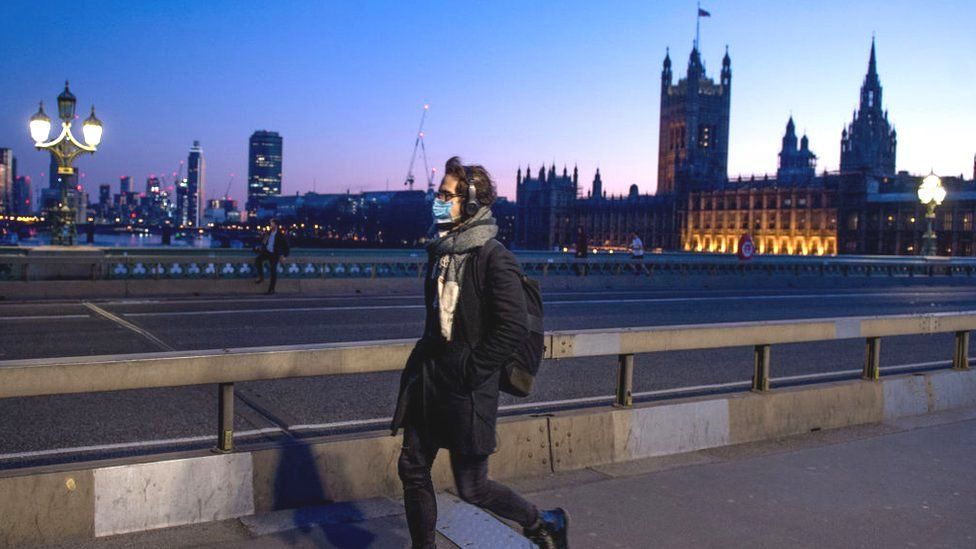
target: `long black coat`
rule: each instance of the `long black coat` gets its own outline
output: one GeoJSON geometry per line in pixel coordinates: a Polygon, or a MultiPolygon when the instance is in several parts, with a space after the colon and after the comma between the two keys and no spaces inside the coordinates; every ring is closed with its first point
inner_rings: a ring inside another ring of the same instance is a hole
{"type": "MultiPolygon", "coordinates": [[[[484,455],[492,453],[496,447],[495,431],[498,408],[500,374],[516,347],[528,334],[526,306],[520,278],[521,271],[514,255],[502,245],[494,243],[490,247],[473,253],[465,266],[452,328],[452,337],[450,343],[440,336],[439,313],[434,307],[437,281],[428,275],[425,282],[426,323],[424,335],[414,348],[401,377],[400,390],[392,427],[394,435],[401,426],[410,425],[421,430],[431,443],[461,454],[484,455]]],[[[428,260],[428,274],[433,272],[436,258],[428,260]]]]}
{"type": "Polygon", "coordinates": [[[263,234],[260,239],[260,244],[258,248],[258,252],[264,252],[275,257],[276,259],[282,256],[288,256],[290,252],[290,245],[285,232],[279,228],[277,231],[272,251],[267,251],[267,243],[270,237],[270,231],[263,234]]]}

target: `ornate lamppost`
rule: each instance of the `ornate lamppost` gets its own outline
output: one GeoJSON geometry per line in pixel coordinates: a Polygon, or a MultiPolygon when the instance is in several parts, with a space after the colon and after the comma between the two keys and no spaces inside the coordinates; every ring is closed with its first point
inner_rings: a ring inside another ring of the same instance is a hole
{"type": "Polygon", "coordinates": [[[917,192],[920,202],[928,208],[925,217],[927,221],[927,230],[923,236],[923,243],[921,249],[921,255],[926,256],[932,256],[937,255],[936,234],[933,229],[935,217],[935,210],[945,199],[947,192],[941,183],[941,179],[933,173],[925,177],[917,192]]]}
{"type": "MultiPolygon", "coordinates": [[[[51,120],[45,113],[41,101],[39,111],[30,118],[29,125],[31,136],[38,150],[47,149],[57,161],[58,176],[69,176],[76,173],[72,165],[76,157],[84,153],[93,154],[101,141],[102,133],[102,123],[96,118],[93,105],[89,117],[84,121],[82,129],[85,143],[79,142],[70,131],[75,114],[76,97],[70,92],[67,80],[64,91],[57,98],[58,112],[62,127],[60,134],[54,140],[47,141],[51,128],[51,120]]],[[[60,184],[60,202],[48,212],[52,225],[52,245],[74,245],[76,241],[75,212],[69,201],[67,182],[60,184]]]]}

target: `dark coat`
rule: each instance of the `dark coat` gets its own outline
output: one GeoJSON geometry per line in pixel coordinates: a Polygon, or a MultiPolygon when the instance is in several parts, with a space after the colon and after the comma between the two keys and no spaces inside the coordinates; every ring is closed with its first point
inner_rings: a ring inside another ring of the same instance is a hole
{"type": "Polygon", "coordinates": [[[576,240],[576,248],[575,257],[580,258],[586,258],[588,254],[588,239],[585,231],[581,231],[577,233],[576,240]]]}
{"type": "MultiPolygon", "coordinates": [[[[439,315],[434,305],[437,281],[428,276],[425,281],[426,322],[424,335],[415,346],[401,377],[400,390],[392,425],[393,435],[402,426],[410,425],[421,430],[432,443],[460,454],[487,455],[496,449],[495,431],[498,409],[500,374],[516,347],[528,334],[526,306],[520,277],[521,271],[515,256],[502,245],[495,243],[481,255],[481,248],[466,262],[452,328],[452,339],[449,343],[440,336],[439,315]]],[[[428,262],[428,273],[433,273],[434,261],[432,257],[428,262]]]]}
{"type": "Polygon", "coordinates": [[[268,253],[277,259],[283,256],[288,256],[290,252],[290,246],[286,234],[283,230],[278,229],[273,246],[273,250],[269,252],[267,249],[267,243],[270,236],[270,231],[263,234],[260,240],[260,244],[257,251],[268,253]]]}

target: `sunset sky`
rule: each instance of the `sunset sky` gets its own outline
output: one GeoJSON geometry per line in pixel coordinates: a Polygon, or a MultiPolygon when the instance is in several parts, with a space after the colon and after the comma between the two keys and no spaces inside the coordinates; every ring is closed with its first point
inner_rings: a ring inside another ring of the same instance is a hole
{"type": "MultiPolygon", "coordinates": [[[[586,188],[598,166],[609,194],[623,193],[634,182],[646,193],[655,189],[661,62],[669,46],[677,77],[684,74],[695,31],[695,3],[632,1],[351,2],[164,1],[5,1],[5,31],[0,37],[4,92],[0,94],[0,146],[14,149],[21,174],[37,178],[47,172],[49,157],[31,146],[26,122],[42,98],[50,115],[66,77],[85,117],[92,102],[105,126],[101,151],[76,163],[94,200],[100,183],[111,183],[117,193],[119,175],[131,175],[140,191],[147,175],[173,173],[195,139],[200,141],[207,161],[207,198],[222,195],[233,173],[232,196],[244,199],[248,137],[257,128],[278,131],[284,138],[283,192],[402,189],[423,104],[430,103],[425,139],[433,167],[455,154],[486,166],[497,179],[501,194],[513,197],[518,166],[578,165],[586,188]]],[[[793,2],[746,0],[702,3],[712,16],[701,20],[702,49],[708,75],[717,75],[726,44],[733,63],[729,175],[774,172],[783,130],[790,113],[819,158],[818,169],[838,169],[840,133],[856,105],[874,34],[885,109],[898,132],[897,169],[972,177],[976,138],[976,4],[968,1],[847,1],[793,2]]],[[[416,179],[425,180],[419,159],[416,179]]]]}

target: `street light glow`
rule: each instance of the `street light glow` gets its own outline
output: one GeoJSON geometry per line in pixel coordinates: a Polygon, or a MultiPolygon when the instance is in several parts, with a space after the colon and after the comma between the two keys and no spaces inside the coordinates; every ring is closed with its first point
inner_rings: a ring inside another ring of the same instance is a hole
{"type": "Polygon", "coordinates": [[[941,179],[933,173],[931,173],[924,178],[922,183],[918,190],[918,197],[922,204],[927,204],[934,202],[938,207],[944,200],[947,193],[941,183],[941,179]]]}
{"type": "Polygon", "coordinates": [[[48,139],[51,127],[51,120],[44,111],[43,106],[43,102],[40,102],[39,111],[30,118],[29,125],[31,136],[35,143],[42,143],[48,139]]]}
{"type": "Polygon", "coordinates": [[[95,116],[94,106],[92,106],[90,116],[85,120],[82,128],[85,141],[90,146],[94,147],[100,144],[103,129],[101,121],[95,116]]]}

